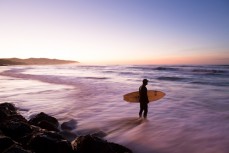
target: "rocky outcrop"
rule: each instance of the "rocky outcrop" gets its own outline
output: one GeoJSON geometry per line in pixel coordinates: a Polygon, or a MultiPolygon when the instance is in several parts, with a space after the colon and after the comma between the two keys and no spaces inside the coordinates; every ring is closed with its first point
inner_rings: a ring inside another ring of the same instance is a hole
{"type": "Polygon", "coordinates": [[[57,119],[42,112],[33,117],[29,120],[29,123],[33,125],[38,126],[41,128],[45,129],[49,131],[59,131],[58,127],[59,125],[59,123],[57,119]]]}
{"type": "Polygon", "coordinates": [[[117,144],[108,142],[105,140],[101,139],[101,138],[90,135],[85,135],[87,136],[80,136],[73,141],[72,142],[73,149],[78,151],[80,153],[90,153],[94,152],[103,153],[131,153],[132,151],[125,147],[117,144]]]}
{"type": "Polygon", "coordinates": [[[43,131],[45,132],[40,132],[33,135],[33,136],[29,142],[29,146],[31,149],[37,153],[52,153],[50,152],[57,153],[69,153],[73,152],[73,150],[71,146],[71,143],[63,138],[62,136],[55,132],[47,131],[43,131]]]}
{"type": "Polygon", "coordinates": [[[33,117],[28,121],[19,113],[13,104],[9,103],[2,103],[0,106],[0,152],[5,153],[90,153],[94,152],[99,153],[132,153],[132,151],[125,147],[118,144],[112,143],[105,140],[94,135],[90,135],[78,136],[71,132],[73,123],[77,123],[73,119],[68,122],[64,122],[61,126],[63,129],[59,129],[59,123],[57,119],[49,115],[42,112],[38,114],[33,117]],[[71,137],[71,139],[66,139],[66,137],[71,137]]]}

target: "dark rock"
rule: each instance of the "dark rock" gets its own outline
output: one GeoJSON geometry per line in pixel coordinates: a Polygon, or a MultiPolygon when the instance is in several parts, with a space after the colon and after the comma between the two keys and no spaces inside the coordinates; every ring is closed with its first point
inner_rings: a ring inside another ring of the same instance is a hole
{"type": "Polygon", "coordinates": [[[131,153],[133,152],[129,149],[121,145],[114,143],[109,142],[110,146],[112,147],[115,152],[116,153],[131,153]]]}
{"type": "Polygon", "coordinates": [[[3,152],[4,153],[32,153],[30,150],[26,150],[21,147],[22,146],[16,145],[14,145],[12,146],[3,152]]]}
{"type": "Polygon", "coordinates": [[[77,136],[76,134],[70,131],[62,131],[58,133],[66,139],[66,140],[70,141],[70,142],[74,140],[77,136]]]}
{"type": "Polygon", "coordinates": [[[4,136],[0,136],[0,152],[2,152],[7,149],[11,146],[15,144],[15,143],[11,138],[4,136]]]}
{"type": "Polygon", "coordinates": [[[0,108],[0,122],[4,121],[7,117],[7,113],[3,110],[0,108]]]}
{"type": "Polygon", "coordinates": [[[39,124],[41,121],[45,121],[51,124],[56,128],[58,128],[59,124],[59,123],[57,119],[42,112],[38,114],[33,117],[29,120],[29,124],[30,123],[34,125],[39,126],[39,124]]]}
{"type": "Polygon", "coordinates": [[[13,104],[9,103],[1,103],[0,105],[0,109],[6,110],[9,114],[12,113],[13,114],[17,113],[17,109],[16,108],[13,104]]]}
{"type": "Polygon", "coordinates": [[[18,139],[27,135],[32,132],[32,130],[29,124],[22,122],[9,121],[7,122],[3,122],[5,123],[1,124],[0,128],[5,135],[10,137],[15,140],[19,140],[18,139]]]}
{"type": "Polygon", "coordinates": [[[72,142],[72,145],[75,151],[82,153],[90,153],[94,152],[99,153],[114,153],[114,152],[108,143],[108,142],[105,141],[97,137],[94,137],[90,135],[85,135],[87,136],[81,136],[76,139],[72,142]]]}
{"type": "Polygon", "coordinates": [[[6,120],[8,116],[15,115],[17,114],[17,111],[14,105],[10,103],[3,103],[1,104],[0,105],[0,121],[2,121],[6,120]]]}
{"type": "Polygon", "coordinates": [[[55,132],[47,132],[49,131],[43,133],[39,133],[32,138],[29,144],[30,148],[37,153],[70,153],[72,152],[72,148],[70,142],[66,140],[60,135],[55,132]]]}
{"type": "Polygon", "coordinates": [[[70,120],[66,122],[63,122],[61,125],[61,129],[64,130],[72,130],[76,128],[77,121],[73,119],[70,120]]]}
{"type": "Polygon", "coordinates": [[[102,131],[97,131],[99,132],[96,132],[90,135],[97,137],[98,137],[102,138],[108,135],[106,133],[102,131]]]}
{"type": "Polygon", "coordinates": [[[81,136],[76,139],[73,141],[72,142],[73,149],[77,152],[82,153],[90,153],[94,152],[99,153],[132,153],[132,151],[127,148],[124,147],[117,144],[111,143],[108,142],[100,138],[89,135],[85,135],[87,136],[81,136]]]}
{"type": "Polygon", "coordinates": [[[1,130],[0,128],[0,136],[4,136],[4,134],[1,130]]]}
{"type": "Polygon", "coordinates": [[[61,127],[63,129],[60,133],[58,129],[59,123],[57,119],[42,112],[43,113],[38,114],[32,118],[28,121],[21,115],[17,111],[13,104],[7,103],[2,103],[0,106],[0,152],[5,153],[73,153],[71,152],[80,153],[132,153],[132,151],[125,147],[114,143],[108,142],[100,137],[106,136],[106,133],[102,132],[103,131],[96,132],[93,130],[87,133],[93,134],[91,135],[81,136],[77,138],[75,133],[71,132],[71,130],[75,129],[77,124],[76,120],[71,120],[62,124],[61,127]],[[70,142],[70,141],[72,141],[72,146],[70,142]]]}
{"type": "Polygon", "coordinates": [[[15,114],[7,117],[7,121],[21,122],[28,123],[28,122],[22,115],[18,114],[15,114]]]}
{"type": "Polygon", "coordinates": [[[41,128],[37,126],[31,125],[30,127],[32,130],[32,132],[18,139],[17,141],[21,143],[22,145],[27,146],[30,141],[36,134],[41,133],[46,131],[46,130],[41,128]]]}
{"type": "Polygon", "coordinates": [[[56,126],[49,122],[45,120],[38,122],[37,126],[38,126],[49,131],[57,131],[58,133],[59,130],[56,126]]]}
{"type": "Polygon", "coordinates": [[[13,104],[7,103],[3,103],[1,104],[0,105],[0,122],[1,120],[0,124],[4,123],[6,121],[10,121],[23,122],[27,122],[27,121],[23,116],[18,113],[16,108],[15,108],[13,104]]]}

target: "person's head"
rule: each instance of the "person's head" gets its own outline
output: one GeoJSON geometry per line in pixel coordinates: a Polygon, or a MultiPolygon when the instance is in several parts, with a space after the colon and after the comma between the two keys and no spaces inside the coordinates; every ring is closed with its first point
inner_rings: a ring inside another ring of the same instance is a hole
{"type": "Polygon", "coordinates": [[[148,84],[148,80],[147,79],[143,79],[143,85],[147,85],[148,84]]]}

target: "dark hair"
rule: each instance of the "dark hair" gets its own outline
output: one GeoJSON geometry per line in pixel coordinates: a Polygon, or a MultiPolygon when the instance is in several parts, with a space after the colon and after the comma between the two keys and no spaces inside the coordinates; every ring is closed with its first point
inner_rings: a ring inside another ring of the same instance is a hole
{"type": "Polygon", "coordinates": [[[147,79],[143,79],[143,83],[147,83],[149,81],[147,79]]]}

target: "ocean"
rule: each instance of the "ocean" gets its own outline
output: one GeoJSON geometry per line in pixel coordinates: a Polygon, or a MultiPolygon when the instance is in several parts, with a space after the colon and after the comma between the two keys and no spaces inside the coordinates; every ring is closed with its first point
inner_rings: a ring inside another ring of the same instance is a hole
{"type": "Polygon", "coordinates": [[[26,66],[4,66],[0,67],[0,103],[7,102],[14,103],[21,113],[28,119],[35,114],[44,112],[55,117],[59,120],[60,124],[64,122],[70,122],[73,128],[72,132],[78,135],[83,135],[91,133],[104,133],[106,140],[123,145],[131,149],[135,153],[229,153],[229,65],[92,65],[72,64],[74,65],[26,66]],[[128,103],[123,100],[123,95],[130,92],[137,91],[144,78],[149,80],[147,87],[148,90],[159,90],[166,93],[165,97],[149,104],[148,118],[144,120],[138,118],[139,107],[139,103],[128,103]]]}

